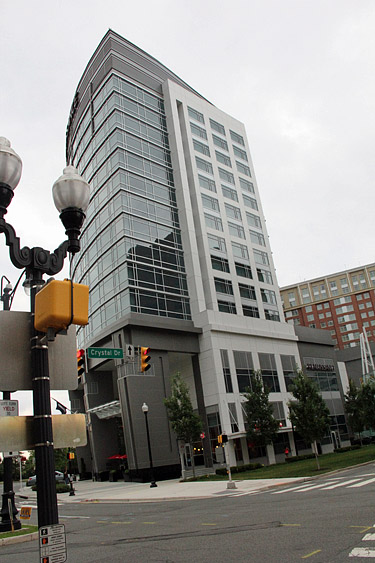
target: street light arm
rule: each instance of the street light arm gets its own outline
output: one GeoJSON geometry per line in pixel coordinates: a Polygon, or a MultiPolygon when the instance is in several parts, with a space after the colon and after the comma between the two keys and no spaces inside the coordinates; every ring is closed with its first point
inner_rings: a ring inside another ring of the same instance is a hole
{"type": "Polygon", "coordinates": [[[6,244],[9,248],[9,252],[12,264],[19,269],[25,268],[29,271],[39,272],[43,274],[54,275],[61,271],[68,251],[69,241],[65,241],[52,253],[39,247],[32,248],[20,246],[20,240],[12,226],[6,222],[4,218],[0,218],[0,232],[5,233],[6,244]]]}

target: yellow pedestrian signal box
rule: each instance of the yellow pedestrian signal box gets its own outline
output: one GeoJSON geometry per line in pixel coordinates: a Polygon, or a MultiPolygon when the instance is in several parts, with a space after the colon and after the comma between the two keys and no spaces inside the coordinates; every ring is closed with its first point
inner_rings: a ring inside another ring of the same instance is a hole
{"type": "Polygon", "coordinates": [[[72,452],[68,452],[67,455],[67,460],[71,460],[75,459],[75,454],[72,452]]]}
{"type": "Polygon", "coordinates": [[[54,280],[49,282],[36,294],[35,301],[35,316],[34,325],[36,330],[43,332],[47,332],[48,328],[52,328],[56,330],[64,330],[71,324],[80,325],[84,325],[88,324],[88,313],[89,289],[87,285],[73,283],[71,280],[66,279],[63,281],[54,280]]]}

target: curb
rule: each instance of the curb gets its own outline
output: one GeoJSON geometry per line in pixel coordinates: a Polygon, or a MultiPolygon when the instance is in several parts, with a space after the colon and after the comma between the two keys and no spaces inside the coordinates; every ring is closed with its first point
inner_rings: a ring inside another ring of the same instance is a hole
{"type": "Polygon", "coordinates": [[[0,539],[0,547],[12,544],[18,543],[22,543],[27,542],[38,539],[38,532],[32,532],[32,533],[6,538],[4,538],[0,539]]]}

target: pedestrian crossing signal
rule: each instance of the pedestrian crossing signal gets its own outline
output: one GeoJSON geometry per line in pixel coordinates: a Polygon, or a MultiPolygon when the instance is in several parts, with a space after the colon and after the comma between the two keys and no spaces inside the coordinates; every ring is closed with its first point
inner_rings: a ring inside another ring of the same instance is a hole
{"type": "Polygon", "coordinates": [[[150,348],[148,347],[141,347],[141,372],[145,372],[149,370],[151,367],[150,363],[149,363],[151,358],[150,353],[150,348]]]}

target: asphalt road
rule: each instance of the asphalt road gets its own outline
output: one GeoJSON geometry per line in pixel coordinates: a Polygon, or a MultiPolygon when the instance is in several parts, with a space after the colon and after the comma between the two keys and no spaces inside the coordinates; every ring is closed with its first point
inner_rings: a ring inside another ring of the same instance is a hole
{"type": "MultiPolygon", "coordinates": [[[[312,563],[341,563],[355,560],[359,556],[375,560],[375,465],[371,464],[312,481],[252,494],[239,494],[235,491],[207,499],[198,500],[124,504],[83,503],[79,504],[65,504],[59,508],[60,520],[66,526],[69,563],[121,562],[141,563],[161,562],[172,563],[176,562],[220,563],[224,562],[285,563],[307,560],[312,563]]],[[[39,561],[37,541],[0,548],[0,563],[31,563],[39,561]]]]}

